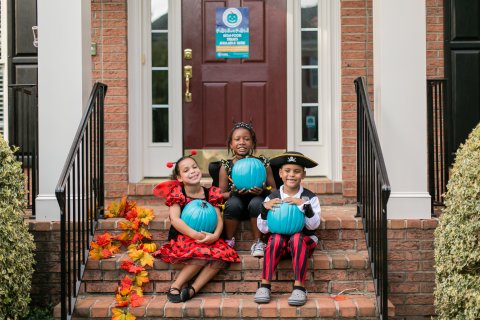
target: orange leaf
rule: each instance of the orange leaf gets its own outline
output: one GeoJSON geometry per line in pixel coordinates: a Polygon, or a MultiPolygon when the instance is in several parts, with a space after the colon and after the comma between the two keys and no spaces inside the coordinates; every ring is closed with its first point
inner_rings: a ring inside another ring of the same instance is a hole
{"type": "Polygon", "coordinates": [[[94,260],[99,260],[108,258],[112,256],[111,252],[108,250],[103,248],[103,247],[96,245],[92,245],[92,248],[89,253],[91,259],[94,260]]]}
{"type": "Polygon", "coordinates": [[[136,294],[137,293],[132,293],[130,296],[130,303],[132,307],[138,307],[144,300],[144,298],[143,297],[136,294]]]}
{"type": "Polygon", "coordinates": [[[149,282],[148,273],[147,271],[140,271],[140,272],[136,274],[134,280],[136,285],[138,286],[142,286],[144,284],[142,283],[147,283],[149,282]]]}
{"type": "Polygon", "coordinates": [[[116,297],[116,302],[117,300],[116,306],[119,307],[124,307],[129,305],[128,294],[127,296],[123,296],[119,294],[117,294],[116,297]]]}
{"type": "Polygon", "coordinates": [[[113,243],[111,244],[106,248],[113,254],[120,252],[120,250],[121,244],[119,243],[113,243]]]}
{"type": "Polygon", "coordinates": [[[107,246],[111,244],[112,240],[112,235],[107,232],[106,231],[103,235],[99,235],[97,238],[96,243],[101,246],[107,246]]]}
{"type": "Polygon", "coordinates": [[[128,221],[121,221],[119,224],[119,228],[123,230],[130,230],[134,228],[133,224],[131,223],[133,222],[126,220],[128,221]]]}
{"type": "Polygon", "coordinates": [[[125,218],[131,221],[135,220],[137,217],[137,212],[136,208],[133,208],[133,209],[127,212],[125,217],[127,217],[125,218]]]}
{"type": "Polygon", "coordinates": [[[116,308],[112,308],[112,320],[124,320],[125,318],[125,314],[123,310],[121,309],[116,308]]]}
{"type": "Polygon", "coordinates": [[[134,265],[130,267],[127,271],[131,273],[138,273],[145,270],[143,267],[139,266],[136,266],[134,265]]]}
{"type": "Polygon", "coordinates": [[[124,260],[121,265],[120,268],[124,269],[125,271],[129,271],[128,270],[132,265],[133,267],[133,261],[129,259],[125,260],[124,260]]]}
{"type": "Polygon", "coordinates": [[[102,259],[106,259],[111,257],[112,255],[111,251],[107,249],[103,249],[102,251],[101,249],[102,259]]]}
{"type": "Polygon", "coordinates": [[[120,281],[121,283],[120,291],[121,290],[126,289],[130,290],[133,283],[132,279],[127,275],[120,281]]]}
{"type": "Polygon", "coordinates": [[[125,319],[126,320],[136,320],[136,317],[129,312],[127,312],[125,319]]]}
{"type": "Polygon", "coordinates": [[[122,242],[128,242],[132,239],[133,235],[134,234],[130,231],[124,231],[126,232],[122,232],[118,237],[118,241],[119,240],[122,242]]]}
{"type": "Polygon", "coordinates": [[[113,218],[115,217],[114,214],[113,214],[109,211],[105,211],[104,215],[106,219],[107,218],[113,218]]]}
{"type": "Polygon", "coordinates": [[[142,241],[143,237],[144,236],[140,233],[136,232],[132,238],[131,241],[133,243],[137,243],[142,241]]]}
{"type": "Polygon", "coordinates": [[[128,253],[131,259],[132,257],[133,261],[135,261],[139,260],[143,257],[144,253],[144,251],[142,250],[137,250],[137,249],[132,247],[132,248],[129,249],[128,253]]]}
{"type": "Polygon", "coordinates": [[[149,230],[143,225],[139,228],[138,232],[144,237],[150,240],[152,239],[152,236],[149,230]]]}
{"type": "Polygon", "coordinates": [[[137,215],[138,219],[145,225],[148,225],[150,221],[154,219],[153,209],[145,208],[139,207],[141,208],[137,208],[137,215]]]}

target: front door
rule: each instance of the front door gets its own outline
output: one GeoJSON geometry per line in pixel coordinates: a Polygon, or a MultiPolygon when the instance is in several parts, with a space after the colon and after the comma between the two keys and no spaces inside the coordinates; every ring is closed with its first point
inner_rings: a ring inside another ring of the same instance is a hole
{"type": "MultiPolygon", "coordinates": [[[[258,139],[257,145],[258,149],[286,149],[287,139],[286,37],[286,0],[232,0],[220,1],[198,0],[182,0],[182,50],[191,49],[192,55],[190,60],[182,56],[183,66],[192,66],[192,77],[190,81],[191,102],[187,102],[183,97],[183,141],[184,149],[225,149],[227,137],[233,122],[241,121],[252,122],[258,139]],[[249,59],[216,59],[216,11],[217,7],[248,7],[250,20],[249,31],[249,59]]],[[[184,93],[187,88],[184,79],[183,87],[184,93]]]]}
{"type": "Polygon", "coordinates": [[[449,163],[453,162],[454,154],[461,143],[464,143],[469,134],[480,121],[480,1],[452,0],[445,0],[446,13],[445,50],[446,73],[449,83],[449,87],[452,118],[451,127],[451,136],[452,146],[449,146],[449,163]]]}

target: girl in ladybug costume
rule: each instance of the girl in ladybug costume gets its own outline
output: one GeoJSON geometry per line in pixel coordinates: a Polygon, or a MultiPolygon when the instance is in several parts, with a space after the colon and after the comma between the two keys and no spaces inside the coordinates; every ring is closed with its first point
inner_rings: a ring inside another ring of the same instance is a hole
{"type": "MultiPolygon", "coordinates": [[[[240,261],[236,251],[225,243],[220,237],[223,227],[223,221],[218,207],[223,201],[219,187],[213,187],[208,189],[200,185],[202,174],[197,162],[190,156],[184,156],[177,161],[172,174],[174,180],[164,182],[156,186],[153,191],[154,195],[165,199],[165,203],[169,208],[169,215],[171,223],[168,238],[168,242],[152,255],[168,263],[181,263],[186,264],[177,276],[167,293],[168,300],[175,303],[186,301],[190,299],[222,269],[227,267],[231,263],[240,261]],[[214,206],[217,216],[217,225],[213,233],[202,231],[197,231],[188,226],[181,218],[181,212],[188,203],[195,199],[202,199],[207,201],[214,206]],[[192,284],[188,283],[197,275],[192,284]]],[[[167,166],[174,166],[170,162],[167,166]]]]}

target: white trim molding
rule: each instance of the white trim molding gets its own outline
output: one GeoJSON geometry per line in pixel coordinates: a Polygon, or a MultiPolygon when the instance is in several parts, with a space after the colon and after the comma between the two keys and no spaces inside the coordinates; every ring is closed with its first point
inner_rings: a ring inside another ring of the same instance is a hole
{"type": "Polygon", "coordinates": [[[128,16],[128,149],[128,158],[129,182],[136,183],[143,179],[143,147],[144,141],[142,125],[142,117],[141,106],[143,106],[142,89],[145,85],[142,75],[143,61],[142,57],[144,56],[142,26],[142,4],[145,1],[132,0],[128,0],[127,4],[128,16]]]}
{"type": "Polygon", "coordinates": [[[428,172],[427,168],[426,69],[426,13],[425,0],[409,0],[397,1],[373,0],[374,65],[375,117],[390,183],[392,187],[392,194],[388,203],[388,218],[406,218],[425,219],[431,217],[431,205],[427,181],[428,172]],[[409,17],[406,24],[405,17],[409,17]]]}
{"type": "Polygon", "coordinates": [[[87,104],[92,85],[91,57],[90,53],[91,39],[91,5],[89,1],[63,0],[38,0],[38,25],[40,33],[38,51],[38,98],[39,174],[39,194],[36,200],[36,220],[60,220],[60,210],[54,194],[56,186],[72,143],[84,109],[87,104]],[[51,121],[53,116],[62,121],[51,121]],[[60,12],[69,12],[69,15],[57,14],[60,12]]]}
{"type": "Polygon", "coordinates": [[[181,2],[176,0],[169,0],[168,5],[168,51],[169,117],[169,143],[151,143],[152,121],[152,101],[151,31],[151,1],[128,0],[128,71],[129,77],[128,81],[129,147],[129,182],[137,183],[146,177],[165,177],[169,175],[171,170],[159,164],[181,157],[183,151],[182,138],[182,77],[181,68],[182,64],[181,55],[181,26],[181,2]]]}
{"type": "Polygon", "coordinates": [[[431,198],[428,192],[424,193],[392,192],[389,199],[387,211],[388,219],[429,219],[431,216],[430,209],[431,211],[431,198]]]}
{"type": "Polygon", "coordinates": [[[309,143],[301,141],[302,117],[301,113],[302,93],[301,56],[301,14],[300,1],[287,1],[287,120],[287,148],[305,153],[319,161],[320,166],[309,170],[308,175],[324,175],[334,181],[342,180],[341,143],[341,64],[341,25],[340,0],[318,0],[318,48],[319,52],[318,67],[319,99],[319,112],[320,142],[309,143]]]}

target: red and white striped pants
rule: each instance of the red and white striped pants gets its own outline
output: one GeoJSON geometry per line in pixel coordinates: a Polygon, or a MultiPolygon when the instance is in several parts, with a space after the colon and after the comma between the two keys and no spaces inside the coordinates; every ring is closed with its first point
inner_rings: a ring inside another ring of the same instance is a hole
{"type": "Polygon", "coordinates": [[[309,237],[300,232],[290,235],[272,234],[269,238],[265,252],[262,276],[262,279],[268,280],[272,280],[275,269],[282,257],[290,254],[292,258],[292,264],[294,275],[294,280],[299,281],[304,284],[308,268],[308,259],[312,254],[317,244],[309,237]]]}

